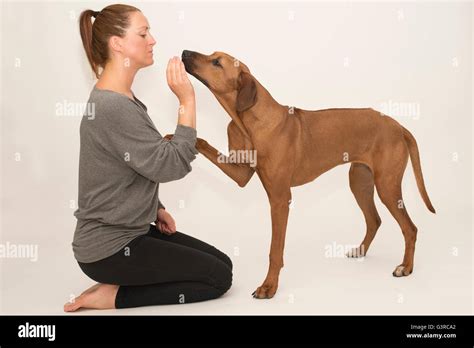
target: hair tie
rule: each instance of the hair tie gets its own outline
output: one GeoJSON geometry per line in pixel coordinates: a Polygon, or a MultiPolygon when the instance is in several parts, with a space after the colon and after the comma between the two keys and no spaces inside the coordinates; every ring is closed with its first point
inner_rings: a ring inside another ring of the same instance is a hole
{"type": "Polygon", "coordinates": [[[92,15],[95,19],[100,13],[100,11],[93,11],[92,15]]]}

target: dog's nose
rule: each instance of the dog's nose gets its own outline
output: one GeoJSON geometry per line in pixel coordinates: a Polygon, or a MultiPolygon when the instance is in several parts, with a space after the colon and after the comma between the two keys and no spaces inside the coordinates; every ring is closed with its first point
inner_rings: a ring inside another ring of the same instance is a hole
{"type": "Polygon", "coordinates": [[[187,72],[192,74],[194,69],[195,61],[194,59],[193,59],[196,53],[196,52],[191,51],[187,50],[183,50],[181,58],[183,63],[184,63],[185,69],[187,72]]]}
{"type": "Polygon", "coordinates": [[[191,58],[194,54],[195,56],[195,52],[187,50],[183,50],[181,59],[183,60],[191,58]]]}

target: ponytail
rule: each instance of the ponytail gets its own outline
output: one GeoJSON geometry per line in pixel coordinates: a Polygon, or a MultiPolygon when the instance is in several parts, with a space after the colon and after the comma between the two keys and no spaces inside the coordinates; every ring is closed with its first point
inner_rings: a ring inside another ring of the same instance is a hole
{"type": "Polygon", "coordinates": [[[86,54],[87,58],[92,69],[97,79],[99,78],[98,66],[94,59],[93,55],[92,40],[92,18],[96,12],[90,9],[82,12],[79,19],[80,27],[80,33],[82,41],[86,54]]]}

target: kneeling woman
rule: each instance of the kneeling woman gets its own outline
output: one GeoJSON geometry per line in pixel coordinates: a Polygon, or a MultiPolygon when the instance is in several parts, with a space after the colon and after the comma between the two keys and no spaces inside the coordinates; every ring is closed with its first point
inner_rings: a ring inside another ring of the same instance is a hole
{"type": "Polygon", "coordinates": [[[180,59],[175,57],[168,62],[167,81],[171,90],[179,98],[180,110],[176,129],[172,139],[163,139],[147,113],[147,107],[132,93],[132,84],[137,70],[153,64],[153,48],[156,42],[150,33],[147,19],[138,8],[126,5],[111,5],[99,12],[87,10],[80,15],[80,33],[89,62],[98,80],[91,92],[88,103],[93,106],[93,115],[84,115],[80,127],[79,208],[74,212],[77,222],[72,245],[75,257],[84,273],[98,283],[64,306],[64,311],[74,311],[82,307],[99,309],[122,308],[167,304],[188,303],[218,298],[232,286],[232,262],[228,256],[207,243],[177,231],[174,220],[160,201],[158,195],[159,184],[182,178],[191,171],[191,162],[196,158],[195,100],[194,91],[180,59]],[[103,69],[99,76],[99,66],[103,69]]]}

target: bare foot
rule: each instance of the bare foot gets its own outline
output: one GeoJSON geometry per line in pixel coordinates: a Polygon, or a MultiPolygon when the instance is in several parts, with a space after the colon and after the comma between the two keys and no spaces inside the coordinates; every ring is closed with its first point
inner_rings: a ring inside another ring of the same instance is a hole
{"type": "Polygon", "coordinates": [[[72,312],[77,310],[80,308],[103,309],[115,309],[115,301],[116,295],[118,291],[119,286],[117,285],[99,283],[86,290],[78,297],[73,300],[75,302],[67,302],[64,306],[64,312],[72,312]]]}

